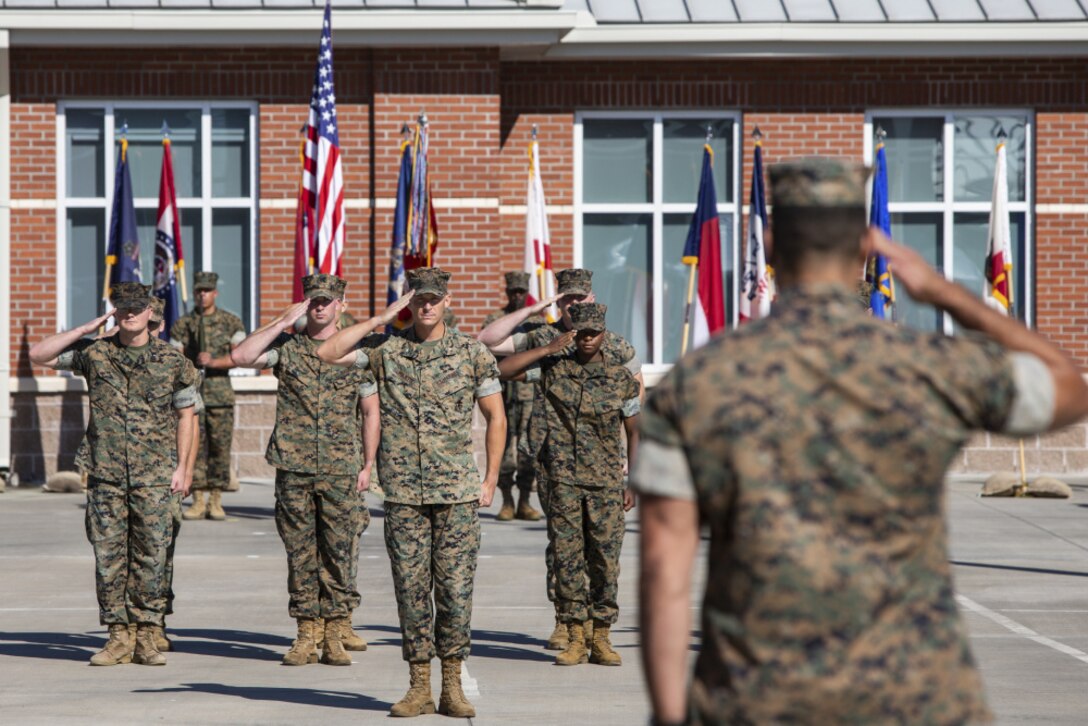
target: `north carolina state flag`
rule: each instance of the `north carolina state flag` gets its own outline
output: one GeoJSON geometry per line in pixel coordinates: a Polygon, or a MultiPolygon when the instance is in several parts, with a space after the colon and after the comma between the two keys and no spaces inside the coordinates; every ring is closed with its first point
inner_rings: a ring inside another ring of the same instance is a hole
{"type": "Polygon", "coordinates": [[[719,222],[712,166],[713,152],[708,144],[705,148],[696,210],[690,226],[683,253],[682,263],[699,268],[697,297],[692,303],[692,349],[706,343],[712,335],[725,327],[725,315],[719,222]]]}

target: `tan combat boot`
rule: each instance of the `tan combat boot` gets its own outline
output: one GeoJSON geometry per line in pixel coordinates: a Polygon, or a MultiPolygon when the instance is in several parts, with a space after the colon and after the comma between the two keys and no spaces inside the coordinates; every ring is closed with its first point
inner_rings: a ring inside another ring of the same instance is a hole
{"type": "Polygon", "coordinates": [[[429,661],[422,663],[409,663],[410,669],[410,687],[404,698],[392,706],[390,714],[395,717],[413,717],[425,714],[434,714],[436,709],[431,690],[431,666],[429,661]]]}
{"type": "Polygon", "coordinates": [[[313,637],[316,649],[319,649],[323,646],[325,629],[325,620],[319,617],[314,619],[313,623],[313,637]]]}
{"type": "Polygon", "coordinates": [[[457,718],[471,718],[476,716],[475,710],[471,703],[466,699],[462,689],[461,678],[462,662],[459,658],[442,659],[442,689],[438,709],[439,714],[457,718]]]}
{"type": "Polygon", "coordinates": [[[192,494],[193,501],[192,505],[183,512],[183,519],[188,520],[197,520],[205,518],[207,511],[205,506],[204,491],[193,491],[192,494]]]}
{"type": "Polygon", "coordinates": [[[590,619],[584,622],[583,627],[584,637],[587,644],[592,643],[594,636],[594,621],[590,619]]]}
{"type": "Polygon", "coordinates": [[[153,636],[156,647],[161,653],[169,652],[172,651],[172,642],[166,635],[164,626],[153,626],[153,636]]]}
{"type": "Polygon", "coordinates": [[[214,489],[210,491],[207,515],[209,519],[217,521],[222,521],[226,519],[226,514],[222,507],[221,498],[222,490],[218,489],[214,489]]]}
{"type": "Polygon", "coordinates": [[[134,638],[130,636],[128,626],[124,624],[110,624],[109,629],[109,639],[103,649],[90,658],[90,664],[94,666],[108,666],[131,663],[134,643],[134,638]]]}
{"type": "Polygon", "coordinates": [[[610,625],[601,621],[595,621],[589,663],[610,666],[622,666],[622,660],[619,654],[614,650],[610,641],[610,625]]]}
{"type": "Polygon", "coordinates": [[[166,664],[166,658],[156,647],[154,634],[155,626],[147,623],[140,623],[137,629],[134,652],[132,658],[132,663],[153,666],[162,666],[166,664]]]}
{"type": "Polygon", "coordinates": [[[341,641],[341,630],[347,619],[341,618],[329,618],[325,620],[324,637],[320,662],[327,665],[347,666],[352,664],[352,660],[345,650],[341,641]]]}
{"type": "Polygon", "coordinates": [[[501,509],[496,517],[496,521],[509,521],[515,518],[515,509],[514,502],[511,491],[505,489],[501,489],[502,503],[501,509]]]}
{"type": "Polygon", "coordinates": [[[553,631],[549,637],[545,648],[546,650],[561,651],[566,649],[569,641],[568,625],[562,622],[557,617],[553,631]]]}
{"type": "Polygon", "coordinates": [[[298,629],[296,639],[282,661],[283,665],[298,666],[315,663],[318,661],[317,649],[314,639],[314,619],[297,618],[298,629]]]}
{"type": "Polygon", "coordinates": [[[359,652],[366,651],[368,646],[366,641],[355,632],[351,624],[351,617],[342,619],[340,627],[340,639],[345,650],[359,652]]]}
{"type": "Polygon", "coordinates": [[[541,512],[533,508],[530,503],[531,495],[526,492],[520,492],[515,517],[520,520],[532,521],[536,521],[540,520],[542,516],[541,512]]]}
{"type": "Polygon", "coordinates": [[[584,628],[582,623],[571,623],[569,626],[569,642],[567,648],[556,656],[556,664],[566,666],[582,664],[586,663],[588,659],[588,655],[586,647],[584,628]]]}

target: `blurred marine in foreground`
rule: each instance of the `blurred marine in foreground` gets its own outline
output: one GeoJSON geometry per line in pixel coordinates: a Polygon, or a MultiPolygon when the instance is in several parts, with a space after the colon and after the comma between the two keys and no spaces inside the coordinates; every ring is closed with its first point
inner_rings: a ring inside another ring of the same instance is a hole
{"type": "Polygon", "coordinates": [[[863,166],[820,159],[772,166],[774,257],[780,296],[771,316],[716,339],[679,362],[650,396],[642,415],[640,447],[632,484],[643,495],[640,586],[644,665],[656,723],[959,723],[989,720],[981,682],[954,599],[943,510],[943,483],[948,466],[974,431],[985,430],[1018,436],[1061,428],[1088,414],[1088,390],[1076,365],[1058,348],[931,269],[918,254],[865,227],[863,166]],[[853,292],[862,262],[870,251],[886,255],[900,284],[914,299],[949,313],[966,332],[953,337],[898,327],[866,316],[853,292]],[[709,562],[702,612],[702,644],[689,690],[686,669],[691,627],[689,587],[702,524],[710,529],[709,562]]]}

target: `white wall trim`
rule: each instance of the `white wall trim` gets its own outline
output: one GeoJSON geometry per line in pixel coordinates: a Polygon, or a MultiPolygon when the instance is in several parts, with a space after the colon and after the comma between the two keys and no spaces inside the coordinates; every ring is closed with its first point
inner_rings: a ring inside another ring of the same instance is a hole
{"type": "Polygon", "coordinates": [[[1088,204],[1036,204],[1035,209],[1036,215],[1060,216],[1064,215],[1077,216],[1088,215],[1088,204]]]}

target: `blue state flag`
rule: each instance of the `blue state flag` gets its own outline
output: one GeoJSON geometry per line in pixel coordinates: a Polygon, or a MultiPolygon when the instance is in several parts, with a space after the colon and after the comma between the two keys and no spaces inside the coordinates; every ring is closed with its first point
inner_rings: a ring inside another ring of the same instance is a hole
{"type": "MultiPolygon", "coordinates": [[[[870,294],[870,309],[873,316],[882,319],[890,318],[895,301],[893,277],[887,259],[882,255],[877,254],[869,258],[866,279],[872,286],[870,294]]],[[[890,216],[888,208],[888,188],[887,165],[884,144],[880,143],[877,147],[870,210],[870,226],[876,227],[890,237],[890,216]]]]}
{"type": "Polygon", "coordinates": [[[115,182],[106,260],[108,273],[107,300],[113,285],[122,282],[141,282],[140,249],[133,198],[132,185],[127,160],[127,140],[122,137],[115,174],[115,182]]]}
{"type": "Polygon", "coordinates": [[[390,274],[387,296],[387,304],[392,304],[401,296],[406,278],[405,261],[407,241],[408,216],[410,204],[410,193],[412,177],[412,145],[407,141],[401,144],[401,163],[397,186],[393,226],[390,274]]]}

